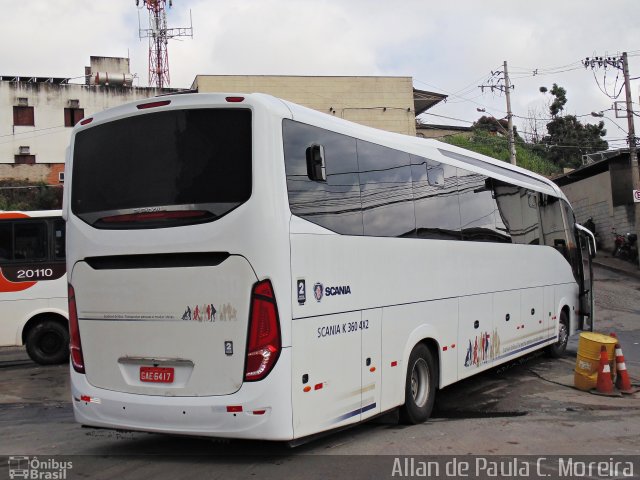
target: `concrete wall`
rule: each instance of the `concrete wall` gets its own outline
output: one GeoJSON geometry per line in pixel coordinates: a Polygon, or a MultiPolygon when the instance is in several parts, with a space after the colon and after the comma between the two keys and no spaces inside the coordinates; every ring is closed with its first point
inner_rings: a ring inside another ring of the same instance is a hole
{"type": "Polygon", "coordinates": [[[20,146],[29,146],[30,154],[36,156],[36,163],[65,163],[65,151],[68,145],[72,128],[64,126],[64,109],[70,106],[70,100],[78,100],[79,108],[84,109],[84,116],[88,117],[99,111],[128,102],[157,95],[162,92],[158,89],[135,87],[131,88],[95,86],[38,82],[39,83],[0,81],[0,164],[14,164],[14,155],[19,154],[20,146]],[[18,105],[18,98],[27,98],[28,105],[34,107],[34,126],[13,126],[13,106],[18,105]]]}
{"type": "Polygon", "coordinates": [[[219,76],[197,75],[192,86],[200,92],[267,93],[322,112],[376,128],[415,136],[416,132],[412,77],[320,77],[298,76],[219,76]]]}
{"type": "Polygon", "coordinates": [[[466,137],[471,137],[473,133],[472,133],[471,129],[454,129],[446,128],[446,126],[435,126],[431,127],[427,125],[428,126],[418,126],[416,132],[416,136],[424,138],[439,139],[450,136],[456,135],[460,135],[466,137]]]}
{"type": "Polygon", "coordinates": [[[43,182],[49,185],[56,185],[61,184],[59,177],[59,173],[64,172],[64,163],[40,163],[31,165],[15,164],[0,164],[0,179],[14,179],[29,180],[35,183],[43,182]]]}
{"type": "Polygon", "coordinates": [[[596,230],[599,234],[602,248],[606,250],[613,250],[614,244],[614,238],[611,231],[612,227],[616,228],[617,232],[623,234],[635,230],[634,209],[633,205],[612,206],[612,199],[611,178],[609,172],[604,172],[599,174],[561,187],[573,207],[578,222],[583,224],[588,218],[592,217],[596,226],[596,230]]]}
{"type": "Polygon", "coordinates": [[[95,56],[90,56],[90,70],[95,73],[96,72],[123,73],[127,74],[130,73],[130,62],[128,58],[95,56]]]}

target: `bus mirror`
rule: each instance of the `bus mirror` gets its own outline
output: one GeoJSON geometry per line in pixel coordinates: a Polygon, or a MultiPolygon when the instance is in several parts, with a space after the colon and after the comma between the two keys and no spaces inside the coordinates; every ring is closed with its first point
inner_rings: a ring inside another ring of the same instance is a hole
{"type": "Polygon", "coordinates": [[[578,235],[582,238],[582,243],[586,243],[586,247],[588,251],[591,258],[596,256],[597,249],[594,234],[588,229],[579,224],[575,224],[578,235]]]}
{"type": "Polygon", "coordinates": [[[309,179],[316,181],[326,181],[326,171],[324,149],[323,145],[312,145],[306,149],[307,172],[309,179]]]}
{"type": "Polygon", "coordinates": [[[596,250],[595,239],[591,237],[587,237],[587,240],[589,244],[589,253],[591,258],[594,258],[596,255],[596,250]]]}

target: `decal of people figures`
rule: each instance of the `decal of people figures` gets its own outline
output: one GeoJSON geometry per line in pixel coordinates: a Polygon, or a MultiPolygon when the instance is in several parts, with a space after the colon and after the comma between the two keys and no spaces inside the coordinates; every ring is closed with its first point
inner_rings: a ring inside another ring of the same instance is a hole
{"type": "Polygon", "coordinates": [[[192,308],[188,305],[181,318],[185,321],[212,322],[216,322],[216,316],[217,310],[213,304],[206,304],[202,305],[196,305],[192,308]]]}
{"type": "Polygon", "coordinates": [[[474,365],[478,367],[487,363],[494,359],[498,355],[500,343],[499,336],[495,328],[492,333],[486,332],[482,332],[473,338],[468,340],[467,350],[465,358],[464,366],[469,367],[474,365]]]}

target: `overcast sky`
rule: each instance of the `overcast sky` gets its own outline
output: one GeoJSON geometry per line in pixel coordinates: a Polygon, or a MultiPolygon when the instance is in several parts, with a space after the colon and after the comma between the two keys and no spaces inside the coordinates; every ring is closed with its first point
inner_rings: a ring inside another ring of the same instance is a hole
{"type": "MultiPolygon", "coordinates": [[[[627,119],[616,119],[614,111],[607,111],[614,101],[601,91],[618,94],[623,77],[615,69],[588,71],[580,63],[585,57],[613,55],[629,51],[631,77],[640,77],[640,0],[485,0],[174,0],[168,15],[169,27],[189,26],[189,9],[193,16],[194,37],[169,42],[171,87],[189,87],[196,74],[358,75],[385,75],[412,76],[416,88],[449,94],[448,101],[433,108],[423,119],[430,123],[468,125],[481,115],[476,108],[485,108],[487,113],[501,119],[506,113],[505,97],[478,89],[507,60],[513,85],[512,108],[519,131],[527,129],[526,118],[537,110],[536,116],[546,117],[548,97],[538,92],[541,85],[550,88],[554,82],[568,89],[566,112],[582,116],[603,110],[611,147],[626,146],[627,119]]],[[[0,33],[0,75],[80,77],[91,56],[129,56],[139,85],[147,86],[147,41],[138,39],[138,11],[144,27],[147,21],[147,9],[138,10],[134,0],[91,1],[87,0],[1,0],[0,33]]],[[[637,113],[640,80],[632,80],[632,91],[637,113]]],[[[586,115],[580,120],[594,122],[598,120],[586,115]]]]}

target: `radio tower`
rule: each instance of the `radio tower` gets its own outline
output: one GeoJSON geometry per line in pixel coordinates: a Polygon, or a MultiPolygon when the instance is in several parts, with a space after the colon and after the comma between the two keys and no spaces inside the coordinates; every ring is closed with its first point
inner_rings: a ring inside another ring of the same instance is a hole
{"type": "MultiPolygon", "coordinates": [[[[159,88],[169,87],[170,83],[169,67],[167,47],[168,40],[178,37],[187,36],[193,37],[192,21],[190,27],[186,28],[167,28],[166,7],[167,0],[142,0],[144,6],[148,9],[149,15],[149,29],[144,29],[140,28],[140,18],[139,21],[139,39],[149,38],[149,85],[159,88]]],[[[172,7],[172,0],[169,0],[169,7],[172,7]]],[[[139,0],[136,0],[136,6],[139,6],[139,0]]]]}

